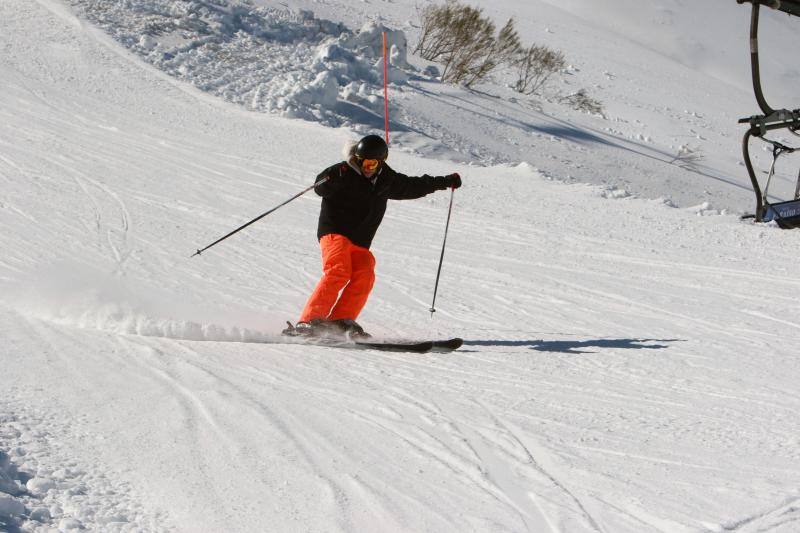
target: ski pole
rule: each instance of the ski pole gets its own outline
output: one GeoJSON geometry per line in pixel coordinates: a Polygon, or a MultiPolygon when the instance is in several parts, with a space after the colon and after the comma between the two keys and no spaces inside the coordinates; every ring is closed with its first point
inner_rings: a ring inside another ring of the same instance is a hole
{"type": "Polygon", "coordinates": [[[451,193],[444,236],[443,242],[437,273],[432,303],[430,310],[432,319],[435,309],[435,303],[441,271],[447,237],[451,215],[455,188],[451,188],[451,193]]]}
{"type": "Polygon", "coordinates": [[[196,251],[190,258],[198,255],[215,245],[254,223],[301,196],[329,179],[329,177],[325,176],[312,185],[275,207],[255,218],[205,247],[196,251]]]}

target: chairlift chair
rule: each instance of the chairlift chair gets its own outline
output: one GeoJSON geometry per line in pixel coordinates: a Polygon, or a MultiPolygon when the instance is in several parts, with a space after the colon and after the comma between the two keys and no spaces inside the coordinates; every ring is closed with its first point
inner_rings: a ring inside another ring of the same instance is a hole
{"type": "Polygon", "coordinates": [[[749,124],[749,128],[743,137],[743,150],[744,160],[756,197],[756,211],[754,217],[757,222],[766,222],[775,221],[781,228],[793,228],[800,227],[800,172],[792,200],[770,204],[768,200],[768,191],[778,158],[785,153],[791,153],[800,149],[789,147],[765,137],[768,131],[785,129],[800,138],[800,109],[791,110],[783,109],[776,110],[767,103],[762,90],[760,75],[758,41],[759,14],[760,6],[764,5],[791,15],[800,17],[800,0],[736,0],[738,4],[748,3],[752,4],[750,35],[750,49],[752,77],[755,96],[763,115],[756,115],[738,120],[742,124],[749,124]],[[759,138],[773,146],[773,160],[764,189],[760,187],[750,156],[749,145],[752,137],[759,138]]]}

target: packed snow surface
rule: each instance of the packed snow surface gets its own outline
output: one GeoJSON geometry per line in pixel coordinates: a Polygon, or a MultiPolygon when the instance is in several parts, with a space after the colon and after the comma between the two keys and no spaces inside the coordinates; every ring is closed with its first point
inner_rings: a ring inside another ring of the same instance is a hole
{"type": "MultiPolygon", "coordinates": [[[[441,84],[412,53],[416,33],[411,1],[184,2],[122,2],[4,0],[0,5],[0,343],[0,531],[270,531],[791,532],[800,529],[800,382],[796,252],[800,234],[738,219],[753,203],[739,156],[737,117],[756,112],[737,69],[746,67],[746,41],[740,63],[727,56],[713,67],[715,53],[735,30],[746,40],[747,10],[731,1],[689,49],[702,51],[694,64],[680,41],[660,47],[722,1],[706,2],[693,20],[677,0],[600,17],[615,2],[491,2],[484,6],[501,23],[517,9],[524,34],[564,49],[575,61],[561,84],[588,88],[606,104],[605,117],[581,114],[550,99],[516,98],[500,79],[471,91],[441,84]],[[428,313],[451,193],[391,204],[375,242],[379,281],[359,321],[378,338],[464,337],[464,347],[452,354],[413,355],[286,344],[278,334],[286,320],[294,320],[321,273],[315,233],[319,198],[309,193],[196,258],[191,253],[309,186],[319,171],[337,160],[343,143],[382,126],[377,39],[383,27],[393,31],[393,167],[412,175],[461,173],[465,185],[456,191],[435,316],[428,313]],[[685,145],[706,155],[689,169],[672,161],[685,145]],[[649,44],[640,23],[663,19],[649,44]],[[715,27],[734,18],[743,27],[715,27]]],[[[777,195],[794,189],[789,164],[778,178],[777,195]]],[[[774,38],[796,21],[776,19],[774,38]]]]}

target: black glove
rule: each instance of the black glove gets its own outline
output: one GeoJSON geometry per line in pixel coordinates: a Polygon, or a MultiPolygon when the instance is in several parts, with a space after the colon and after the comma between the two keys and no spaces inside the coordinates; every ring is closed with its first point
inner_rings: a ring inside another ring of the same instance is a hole
{"type": "Polygon", "coordinates": [[[462,181],[458,173],[453,173],[445,177],[446,183],[449,188],[457,189],[462,185],[462,181]]]}

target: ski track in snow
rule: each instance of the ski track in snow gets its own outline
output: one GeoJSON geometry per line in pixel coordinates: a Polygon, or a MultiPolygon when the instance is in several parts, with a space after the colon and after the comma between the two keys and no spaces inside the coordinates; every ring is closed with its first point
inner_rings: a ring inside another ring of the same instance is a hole
{"type": "MultiPolygon", "coordinates": [[[[271,531],[790,532],[800,524],[797,329],[796,234],[747,224],[711,209],[678,209],[611,188],[553,182],[546,163],[477,167],[393,152],[392,164],[409,173],[462,173],[466,185],[457,192],[435,319],[427,314],[449,198],[445,193],[391,205],[375,244],[379,280],[362,320],[377,337],[465,337],[457,353],[423,355],[342,350],[277,341],[284,319],[293,320],[320,273],[313,227],[319,200],[311,194],[198,258],[187,258],[194,250],[309,185],[353,134],[302,122],[252,114],[198,92],[144,64],[54,1],[0,3],[9,38],[0,36],[5,61],[0,66],[0,172],[4,193],[0,201],[0,284],[0,371],[0,527],[11,531],[90,530],[113,531],[271,531]],[[296,146],[314,146],[300,159],[296,146]]],[[[459,107],[508,114],[507,104],[478,96],[459,107]]],[[[655,163],[649,169],[658,180],[674,177],[655,163]]],[[[455,138],[463,150],[493,151],[455,138]]],[[[628,160],[600,156],[605,169],[628,160]]],[[[418,123],[434,118],[421,108],[418,123]]],[[[700,183],[687,196],[702,197],[700,183]]]]}

